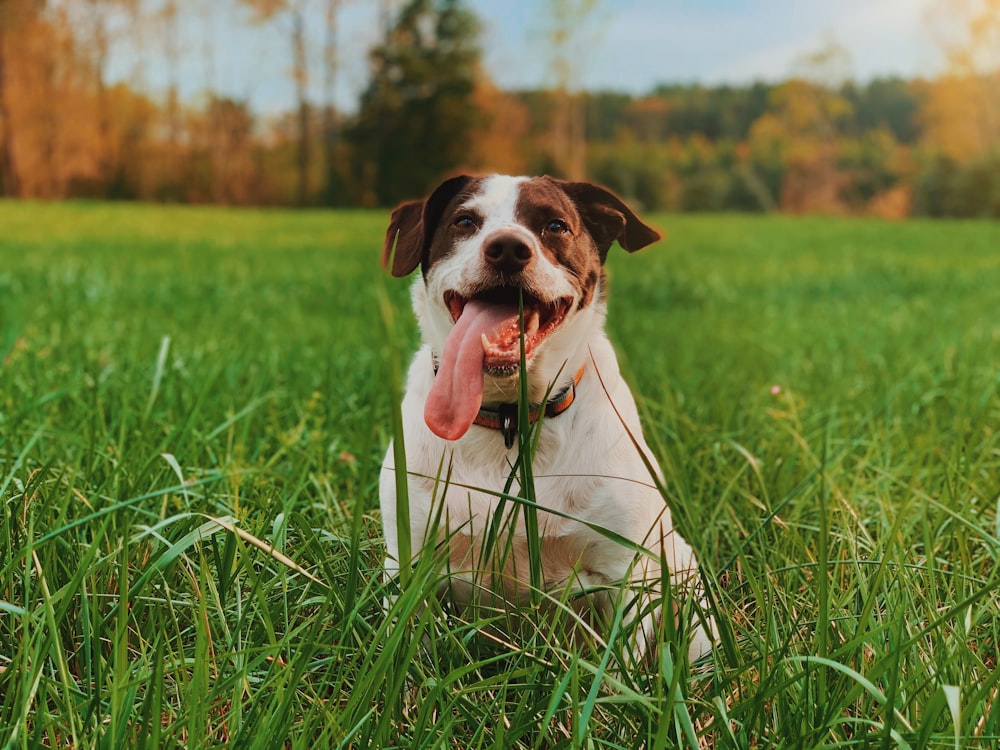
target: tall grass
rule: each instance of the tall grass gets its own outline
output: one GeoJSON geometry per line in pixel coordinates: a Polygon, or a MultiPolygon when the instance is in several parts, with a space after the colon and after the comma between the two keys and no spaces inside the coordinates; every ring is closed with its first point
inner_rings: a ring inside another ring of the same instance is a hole
{"type": "Polygon", "coordinates": [[[1000,736],[998,659],[1000,439],[1000,227],[978,223],[884,223],[831,219],[661,217],[671,241],[633,257],[612,253],[609,327],[644,415],[646,435],[663,467],[673,516],[704,564],[721,643],[706,664],[690,666],[668,646],[651,669],[625,669],[622,630],[571,649],[545,618],[524,617],[517,634],[472,620],[429,595],[439,585],[438,559],[422,556],[385,614],[377,497],[378,467],[393,427],[393,360],[403,363],[417,340],[402,284],[381,280],[376,253],[386,216],[378,213],[301,213],[0,203],[0,546],[0,731],[8,747],[234,746],[315,747],[992,747],[1000,736]],[[396,314],[389,337],[380,312],[383,292],[396,314]]]}

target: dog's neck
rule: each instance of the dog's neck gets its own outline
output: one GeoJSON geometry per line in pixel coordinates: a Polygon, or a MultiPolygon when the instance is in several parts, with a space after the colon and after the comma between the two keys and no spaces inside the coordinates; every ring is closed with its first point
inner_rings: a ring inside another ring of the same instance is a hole
{"type": "MultiPolygon", "coordinates": [[[[529,403],[527,410],[529,424],[533,424],[541,418],[551,419],[563,414],[572,406],[576,398],[576,389],[583,377],[586,369],[586,365],[581,365],[569,383],[560,389],[554,388],[555,384],[550,385],[542,399],[535,403],[529,403]]],[[[516,400],[511,402],[500,402],[482,406],[474,422],[478,426],[500,431],[507,449],[511,448],[516,441],[521,415],[520,402],[516,400]]],[[[438,358],[432,351],[432,363],[436,377],[438,358]]]]}

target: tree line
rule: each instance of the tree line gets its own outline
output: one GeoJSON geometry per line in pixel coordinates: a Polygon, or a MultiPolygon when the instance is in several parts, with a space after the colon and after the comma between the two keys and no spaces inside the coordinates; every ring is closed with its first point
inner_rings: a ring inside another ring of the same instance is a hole
{"type": "MultiPolygon", "coordinates": [[[[210,92],[196,104],[179,100],[176,81],[183,17],[196,11],[198,0],[0,0],[0,196],[44,199],[89,198],[246,205],[385,206],[422,193],[444,175],[460,170],[550,174],[598,180],[650,210],[856,213],[898,218],[910,215],[1000,217],[1000,62],[988,54],[1000,45],[1000,0],[984,0],[969,13],[946,72],[934,79],[851,81],[836,73],[838,50],[832,43],[802,64],[801,75],[783,82],[736,86],[662,85],[641,96],[615,92],[579,92],[557,79],[550,88],[530,91],[501,91],[483,71],[478,18],[459,0],[413,0],[384,4],[378,42],[369,53],[369,81],[354,112],[339,112],[332,100],[309,101],[310,57],[320,54],[328,92],[337,70],[336,20],[344,0],[244,0],[253,22],[287,29],[296,109],[275,118],[254,113],[247,101],[210,92]],[[108,82],[108,56],[120,30],[150,29],[150,18],[172,84],[157,96],[136,82],[108,82]],[[325,49],[309,50],[304,25],[317,16],[327,23],[325,49]]],[[[554,67],[572,26],[569,0],[557,0],[567,23],[552,32],[554,67]]],[[[575,0],[582,14],[594,1],[575,0]]]]}

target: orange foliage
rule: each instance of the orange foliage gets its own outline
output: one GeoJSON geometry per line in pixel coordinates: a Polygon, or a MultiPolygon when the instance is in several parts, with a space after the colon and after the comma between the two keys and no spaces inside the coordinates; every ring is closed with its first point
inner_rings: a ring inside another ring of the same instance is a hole
{"type": "Polygon", "coordinates": [[[962,27],[958,37],[945,46],[950,68],[947,75],[923,85],[924,103],[921,114],[926,143],[935,150],[959,162],[967,162],[986,154],[1000,152],[1000,0],[946,0],[937,11],[962,27]]]}
{"type": "Polygon", "coordinates": [[[850,113],[851,105],[842,97],[833,93],[827,88],[811,82],[800,79],[791,79],[777,88],[772,96],[771,103],[788,132],[799,136],[828,137],[834,133],[838,121],[850,113]]]}
{"type": "Polygon", "coordinates": [[[88,92],[87,67],[77,52],[73,38],[69,31],[36,17],[26,17],[19,23],[14,34],[9,30],[5,37],[6,75],[6,100],[10,121],[3,126],[9,128],[18,174],[21,195],[27,197],[50,198],[63,196],[73,180],[96,176],[97,131],[93,95],[88,92]]]}
{"type": "Polygon", "coordinates": [[[852,111],[849,102],[825,87],[800,79],[793,79],[777,87],[771,98],[772,112],[766,113],[753,123],[750,133],[750,151],[769,160],[777,160],[784,164],[786,170],[780,193],[780,205],[783,210],[794,213],[843,213],[847,209],[840,195],[848,183],[847,175],[842,174],[835,163],[839,122],[852,111]]]}
{"type": "Polygon", "coordinates": [[[473,95],[473,104],[481,114],[483,124],[477,133],[467,167],[476,171],[521,174],[528,170],[529,155],[524,147],[530,128],[530,116],[526,107],[511,95],[499,89],[483,75],[478,78],[473,95]]]}
{"type": "Polygon", "coordinates": [[[951,75],[923,84],[924,102],[921,113],[926,143],[935,150],[959,162],[965,162],[1000,148],[1000,71],[979,76],[963,75],[951,75]]]}
{"type": "Polygon", "coordinates": [[[898,185],[876,195],[868,201],[865,212],[867,215],[894,221],[905,219],[910,215],[912,206],[912,189],[906,185],[898,185]]]}
{"type": "MultiPolygon", "coordinates": [[[[684,92],[665,87],[646,97],[568,94],[566,89],[517,95],[502,91],[480,71],[469,106],[479,121],[459,169],[513,173],[584,169],[653,206],[707,211],[733,206],[740,210],[841,213],[852,210],[895,219],[910,213],[996,215],[987,204],[1000,156],[1000,0],[938,0],[958,34],[948,50],[949,74],[935,80],[887,85],[910,108],[875,106],[855,88],[815,75],[767,87],[766,106],[758,88],[740,99],[699,88],[684,92]],[[738,129],[726,102],[743,101],[738,129]],[[583,113],[595,133],[582,133],[583,113]]],[[[311,201],[363,204],[376,200],[366,189],[365,163],[354,164],[350,139],[338,137],[340,114],[307,106],[268,120],[254,115],[247,104],[210,92],[196,104],[181,105],[173,89],[164,103],[129,84],[112,85],[100,76],[111,49],[134,28],[115,29],[108,8],[151,9],[132,0],[93,0],[66,3],[0,0],[0,194],[39,198],[82,196],[244,204],[301,203],[304,185],[311,201]],[[305,141],[323,145],[325,159],[298,146],[305,141]]],[[[297,0],[239,0],[263,24],[302,7],[297,0]]],[[[810,70],[823,72],[837,50],[832,48],[810,58],[810,70]]],[[[170,3],[178,13],[191,12],[192,4],[170,3]]]]}

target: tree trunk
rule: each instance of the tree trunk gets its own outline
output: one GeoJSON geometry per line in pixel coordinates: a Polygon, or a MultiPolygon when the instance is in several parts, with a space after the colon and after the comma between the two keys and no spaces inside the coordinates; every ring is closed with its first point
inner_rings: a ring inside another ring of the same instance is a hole
{"type": "Polygon", "coordinates": [[[165,169],[169,177],[170,192],[174,199],[181,198],[180,186],[183,182],[182,178],[180,145],[179,71],[178,16],[176,0],[168,0],[163,10],[164,30],[163,36],[168,75],[168,87],[166,103],[167,135],[167,161],[165,169]]]}
{"type": "Polygon", "coordinates": [[[309,123],[309,107],[307,97],[307,86],[308,76],[303,13],[301,7],[295,7],[293,15],[294,72],[298,105],[299,140],[298,147],[298,181],[297,202],[300,207],[308,205],[309,200],[309,172],[310,150],[309,123]]]}
{"type": "Polygon", "coordinates": [[[113,190],[113,159],[112,155],[110,103],[104,77],[108,54],[109,41],[103,13],[96,5],[92,5],[93,39],[93,72],[96,95],[96,106],[98,141],[98,152],[97,157],[99,178],[106,194],[113,190]]]}
{"type": "Polygon", "coordinates": [[[551,70],[555,84],[555,94],[552,134],[552,156],[557,168],[569,179],[580,180],[586,177],[586,133],[585,104],[577,78],[579,74],[576,64],[581,30],[586,26],[588,18],[597,5],[597,0],[548,0],[546,11],[553,21],[546,35],[551,70]]]}
{"type": "Polygon", "coordinates": [[[338,138],[338,126],[335,96],[335,84],[337,69],[337,16],[342,0],[326,0],[326,35],[324,59],[325,89],[325,107],[323,119],[323,128],[326,175],[325,195],[327,203],[331,203],[336,193],[337,169],[335,157],[338,138]]]}
{"type": "Polygon", "coordinates": [[[7,56],[5,30],[0,26],[0,186],[4,195],[16,197],[20,195],[19,177],[14,146],[13,128],[7,101],[7,56]]]}

